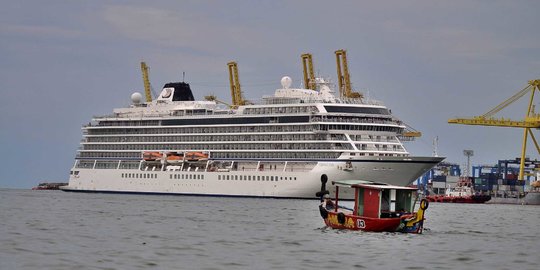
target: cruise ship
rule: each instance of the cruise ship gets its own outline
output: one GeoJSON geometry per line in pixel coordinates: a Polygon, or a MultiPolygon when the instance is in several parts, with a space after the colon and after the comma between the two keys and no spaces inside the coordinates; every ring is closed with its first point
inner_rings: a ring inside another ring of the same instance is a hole
{"type": "Polygon", "coordinates": [[[280,88],[272,95],[263,97],[257,104],[248,104],[230,108],[216,101],[202,100],[196,102],[188,82],[166,83],[158,98],[150,102],[142,102],[142,94],[134,93],[131,97],[132,103],[129,107],[114,109],[113,114],[94,117],[91,122],[82,127],[83,137],[70,173],[69,185],[61,188],[65,191],[164,194],[290,198],[315,198],[318,191],[330,189],[331,180],[362,179],[404,186],[409,184],[441,161],[441,157],[420,157],[410,155],[400,139],[406,128],[404,123],[392,115],[390,110],[378,101],[361,98],[340,98],[329,81],[317,78],[315,90],[291,87],[291,78],[283,76],[280,88]]]}

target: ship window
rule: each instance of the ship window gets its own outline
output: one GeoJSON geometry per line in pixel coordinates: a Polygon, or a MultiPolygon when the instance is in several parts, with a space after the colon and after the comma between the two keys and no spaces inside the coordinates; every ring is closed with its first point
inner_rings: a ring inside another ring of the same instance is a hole
{"type": "Polygon", "coordinates": [[[274,176],[271,176],[271,181],[274,181],[274,176]]]}
{"type": "Polygon", "coordinates": [[[221,180],[221,175],[218,175],[218,180],[221,180]]]}
{"type": "Polygon", "coordinates": [[[227,175],[226,179],[227,177],[227,180],[231,180],[229,178],[229,175],[227,175]]]}
{"type": "Polygon", "coordinates": [[[260,181],[260,176],[257,176],[257,181],[260,181]]]}

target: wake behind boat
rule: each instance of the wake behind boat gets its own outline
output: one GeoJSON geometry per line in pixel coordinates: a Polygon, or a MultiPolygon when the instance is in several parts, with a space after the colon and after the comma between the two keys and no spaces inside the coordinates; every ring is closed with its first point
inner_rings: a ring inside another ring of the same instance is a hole
{"type": "Polygon", "coordinates": [[[142,102],[142,94],[133,93],[131,107],[116,109],[109,115],[95,117],[88,125],[83,126],[83,139],[70,174],[69,185],[63,191],[151,193],[232,196],[311,198],[329,178],[334,180],[358,178],[378,180],[396,185],[407,185],[444,159],[439,157],[412,157],[402,144],[401,139],[407,127],[380,102],[360,97],[347,97],[336,93],[328,80],[316,77],[310,89],[293,88],[290,77],[283,77],[280,88],[271,96],[264,96],[260,102],[245,102],[240,96],[230,108],[213,99],[196,101],[189,84],[182,82],[165,84],[158,98],[152,101],[142,102]]]}

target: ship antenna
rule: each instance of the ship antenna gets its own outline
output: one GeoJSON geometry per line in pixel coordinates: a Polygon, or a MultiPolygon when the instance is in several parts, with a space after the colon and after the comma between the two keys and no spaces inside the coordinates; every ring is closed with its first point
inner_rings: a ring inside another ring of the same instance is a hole
{"type": "Polygon", "coordinates": [[[183,72],[183,78],[182,82],[185,82],[185,72],[183,72]]]}
{"type": "Polygon", "coordinates": [[[433,140],[433,155],[434,157],[438,157],[438,136],[436,136],[433,140]]]}

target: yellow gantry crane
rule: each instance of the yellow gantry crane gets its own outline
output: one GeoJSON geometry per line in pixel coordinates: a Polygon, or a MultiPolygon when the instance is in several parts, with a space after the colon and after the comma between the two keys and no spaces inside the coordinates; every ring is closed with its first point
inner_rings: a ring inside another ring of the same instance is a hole
{"type": "Polygon", "coordinates": [[[312,56],[311,54],[307,53],[301,55],[303,67],[304,85],[305,88],[309,89],[316,90],[316,84],[313,65],[312,56]]]}
{"type": "Polygon", "coordinates": [[[149,69],[145,62],[141,62],[141,68],[144,86],[146,99],[147,102],[151,102],[152,100],[151,89],[151,85],[149,79],[149,73],[148,71],[149,69]]]}
{"type": "Polygon", "coordinates": [[[471,118],[461,118],[449,119],[447,123],[454,124],[474,125],[487,126],[523,128],[524,128],[523,139],[522,143],[521,156],[519,176],[519,180],[523,180],[524,178],[525,159],[528,136],[530,135],[532,140],[535,145],[538,152],[540,155],[540,148],[536,139],[531,130],[533,128],[540,129],[540,114],[536,114],[534,110],[535,110],[533,103],[535,94],[536,91],[540,91],[539,87],[540,85],[540,79],[538,79],[529,81],[527,86],[517,93],[494,108],[483,115],[471,118]],[[530,93],[530,97],[525,117],[523,120],[519,121],[502,118],[494,118],[493,115],[527,94],[530,93]]]}
{"type": "Polygon", "coordinates": [[[230,84],[232,100],[232,106],[230,107],[238,107],[238,106],[247,104],[247,101],[243,98],[240,85],[238,73],[238,68],[237,63],[233,61],[228,63],[229,73],[230,84]]]}
{"type": "Polygon", "coordinates": [[[341,49],[336,51],[335,51],[337,67],[337,74],[338,78],[339,92],[341,97],[354,98],[362,98],[362,94],[353,91],[351,86],[350,77],[348,69],[348,64],[346,54],[346,50],[341,49]]]}

